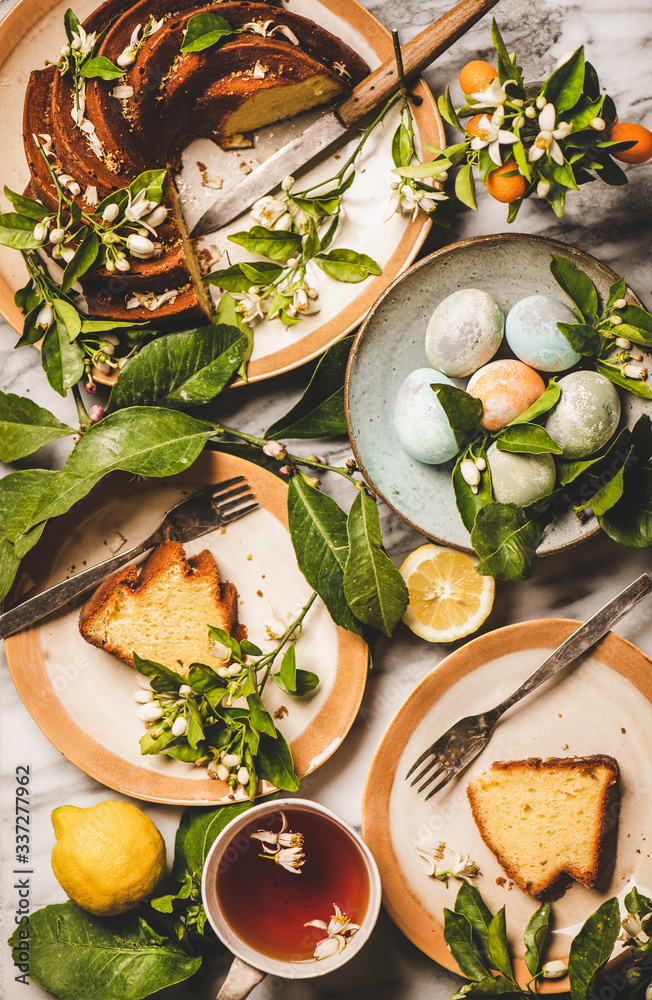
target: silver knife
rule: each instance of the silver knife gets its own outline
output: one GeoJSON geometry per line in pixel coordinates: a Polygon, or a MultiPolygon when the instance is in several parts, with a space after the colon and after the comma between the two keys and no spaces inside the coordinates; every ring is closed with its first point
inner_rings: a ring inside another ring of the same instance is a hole
{"type": "MultiPolygon", "coordinates": [[[[371,73],[341,102],[323,115],[312,125],[271,156],[259,167],[229,190],[220,195],[194,226],[191,235],[196,237],[215,231],[243,213],[258,199],[278,186],[285,177],[292,174],[341,138],[369,112],[389,98],[397,86],[396,60],[392,57],[371,73]]],[[[496,4],[499,0],[461,0],[458,4],[401,48],[405,77],[415,76],[451,45],[496,4]]]]}

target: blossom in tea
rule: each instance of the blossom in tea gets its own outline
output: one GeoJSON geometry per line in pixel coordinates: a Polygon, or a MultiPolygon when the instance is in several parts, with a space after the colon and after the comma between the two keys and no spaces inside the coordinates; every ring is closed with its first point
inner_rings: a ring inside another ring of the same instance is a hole
{"type": "Polygon", "coordinates": [[[490,158],[499,167],[502,163],[500,145],[512,145],[518,141],[517,137],[511,132],[500,128],[504,117],[501,107],[489,118],[486,114],[482,116],[478,125],[478,133],[471,142],[471,147],[475,152],[487,147],[490,158]]]}
{"type": "Polygon", "coordinates": [[[573,131],[572,123],[562,121],[555,128],[556,116],[556,109],[552,103],[545,103],[538,117],[539,132],[528,154],[529,162],[535,162],[547,153],[560,167],[564,162],[564,155],[556,140],[565,138],[573,131]]]}
{"type": "Polygon", "coordinates": [[[348,939],[354,935],[359,929],[359,925],[350,921],[347,915],[343,913],[337,904],[333,904],[335,912],[331,917],[328,924],[317,918],[303,924],[307,927],[315,927],[326,931],[327,937],[317,942],[314,952],[314,959],[322,960],[342,952],[348,943],[348,939]]]}
{"type": "Polygon", "coordinates": [[[300,847],[292,847],[288,848],[281,848],[277,851],[273,853],[266,853],[259,856],[273,860],[289,872],[300,874],[300,870],[305,860],[305,856],[300,847]]]}
{"type": "Polygon", "coordinates": [[[543,978],[552,979],[559,978],[567,974],[568,968],[567,964],[560,960],[551,960],[543,965],[541,971],[543,978]]]}
{"type": "Polygon", "coordinates": [[[252,839],[258,840],[262,843],[263,849],[266,853],[275,854],[281,848],[301,848],[304,841],[303,833],[296,833],[288,830],[288,823],[286,815],[283,811],[279,811],[282,821],[281,830],[277,833],[263,829],[255,832],[251,834],[252,839]]]}

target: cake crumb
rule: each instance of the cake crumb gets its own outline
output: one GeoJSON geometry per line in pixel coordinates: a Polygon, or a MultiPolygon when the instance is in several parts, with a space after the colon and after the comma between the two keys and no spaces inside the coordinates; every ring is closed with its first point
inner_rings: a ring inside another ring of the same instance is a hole
{"type": "Polygon", "coordinates": [[[246,556],[247,561],[251,561],[253,557],[251,553],[246,556]]]}
{"type": "Polygon", "coordinates": [[[273,714],[274,719],[280,720],[285,716],[289,714],[287,707],[281,704],[273,714]]]}
{"type": "Polygon", "coordinates": [[[561,713],[557,713],[558,717],[558,718],[562,718],[562,714],[561,713]]]}
{"type": "Polygon", "coordinates": [[[622,734],[626,734],[626,729],[623,727],[621,727],[621,730],[620,730],[622,734]]]}
{"type": "Polygon", "coordinates": [[[561,750],[566,751],[564,750],[568,750],[568,744],[566,743],[561,746],[561,750]]]}
{"type": "Polygon", "coordinates": [[[252,168],[246,162],[242,162],[238,165],[240,170],[244,175],[248,175],[252,172],[252,168]]]}
{"type": "Polygon", "coordinates": [[[505,877],[500,876],[495,879],[496,884],[502,888],[505,886],[507,881],[505,877]]]}
{"type": "Polygon", "coordinates": [[[263,594],[261,590],[257,590],[256,593],[258,596],[262,598],[263,596],[263,594]]]}

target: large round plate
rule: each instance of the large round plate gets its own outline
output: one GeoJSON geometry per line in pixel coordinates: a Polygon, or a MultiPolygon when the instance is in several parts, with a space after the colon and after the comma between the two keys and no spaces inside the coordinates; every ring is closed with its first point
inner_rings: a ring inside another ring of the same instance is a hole
{"type": "MultiPolygon", "coordinates": [[[[451,482],[452,461],[440,466],[429,466],[412,459],[400,446],[393,424],[393,401],[404,378],[415,369],[428,367],[424,344],[426,327],[431,314],[440,301],[459,288],[478,287],[494,295],[505,313],[522,297],[540,292],[567,301],[549,271],[552,253],[566,258],[589,274],[603,299],[617,275],[608,267],[577,248],[546,238],[521,234],[502,234],[470,238],[437,251],[413,266],[388,289],[373,308],[353,344],[345,381],[347,421],[355,456],[367,482],[395,512],[417,530],[440,543],[471,553],[470,539],[457,510],[451,482]]],[[[594,535],[600,529],[594,516],[579,522],[570,509],[548,526],[538,549],[540,555],[555,554],[594,535]]],[[[651,412],[650,404],[627,392],[622,418],[630,424],[643,412],[651,412]]],[[[642,306],[640,300],[629,291],[630,300],[642,306]]],[[[497,356],[509,356],[503,345],[497,356]]],[[[467,380],[453,380],[462,388],[467,380]]]]}
{"type": "MultiPolygon", "coordinates": [[[[616,758],[620,769],[621,806],[616,863],[612,874],[592,891],[575,882],[553,906],[554,925],[545,959],[568,958],[569,943],[583,921],[606,899],[616,894],[621,900],[633,884],[647,894],[652,888],[652,864],[646,839],[652,822],[652,797],[649,793],[649,733],[652,727],[652,664],[641,651],[611,632],[597,646],[506,713],[497,726],[486,749],[466,770],[428,801],[404,778],[415,759],[457,719],[491,708],[513,691],[580,623],[558,619],[544,619],[501,628],[466,644],[441,662],[410,695],[389,726],[372,761],[363,798],[363,834],[379,865],[387,911],[409,939],[428,955],[452,971],[459,971],[443,939],[443,907],[452,908],[460,882],[451,879],[448,886],[428,876],[427,866],[414,849],[416,841],[433,845],[441,841],[478,863],[481,874],[474,881],[493,913],[506,904],[507,927],[521,983],[528,978],[523,959],[523,930],[538,902],[507,881],[500,865],[479,836],[466,795],[467,782],[494,761],[538,757],[607,754],[616,758]]],[[[567,988],[567,983],[548,986],[553,990],[567,988]]]]}
{"type": "MultiPolygon", "coordinates": [[[[202,485],[244,474],[261,506],[247,516],[184,545],[189,556],[207,547],[215,557],[222,578],[230,580],[237,586],[239,619],[247,627],[250,639],[266,650],[274,648],[268,634],[281,634],[309,598],[311,590],[298,568],[287,528],[285,484],[271,473],[234,456],[205,452],[186,473],[168,480],[139,481],[121,474],[106,482],[47,532],[23,565],[17,584],[18,594],[36,582],[39,590],[105,558],[116,548],[137,544],[155,528],[165,510],[202,485]]],[[[24,704],[47,737],[73,763],[109,787],[134,797],[172,804],[209,804],[224,801],[229,789],[221,782],[207,778],[206,771],[160,755],[142,757],[138,745],[144,730],[135,713],[137,707],[133,699],[139,676],[124,662],[84,642],[77,627],[80,599],[35,627],[5,640],[11,674],[24,704]]],[[[322,603],[317,601],[306,617],[297,649],[298,666],[318,673],[321,682],[313,694],[300,699],[288,698],[273,683],[265,687],[264,700],[272,713],[284,705],[288,711],[277,725],[289,741],[299,777],[311,773],[337,749],[353,722],[362,699],[367,669],[367,649],[361,639],[335,626],[322,603]]]]}
{"type": "MultiPolygon", "coordinates": [[[[391,141],[399,116],[393,110],[385,125],[376,129],[359,160],[359,175],[345,197],[345,208],[335,244],[368,253],[382,266],[382,274],[358,284],[341,283],[327,277],[319,268],[309,266],[309,282],[318,289],[320,311],[288,329],[279,321],[261,323],[256,330],[254,351],[248,372],[250,381],[266,378],[295,367],[315,357],[356,326],[389,283],[414,259],[429,229],[431,221],[421,213],[413,222],[410,216],[396,216],[383,223],[389,201],[392,162],[391,141]]],[[[68,0],[19,0],[0,24],[0,117],[3,123],[3,155],[2,182],[21,193],[29,178],[22,143],[22,111],[25,87],[31,69],[41,67],[46,58],[53,58],[65,40],[62,25],[68,0]]],[[[184,214],[190,228],[218,195],[214,188],[202,187],[198,161],[206,166],[210,174],[224,179],[223,191],[243,177],[240,166],[256,164],[315,119],[313,113],[258,131],[255,149],[225,153],[209,140],[197,140],[187,148],[178,185],[184,214]]],[[[349,43],[373,68],[392,54],[390,33],[355,0],[290,0],[287,8],[315,20],[349,43]]],[[[26,281],[20,253],[0,246],[0,312],[16,330],[22,329],[23,317],[13,304],[13,292],[26,281]]],[[[414,112],[418,132],[436,147],[445,144],[443,130],[433,97],[422,83],[416,90],[425,100],[414,112]]],[[[201,246],[211,246],[222,254],[218,267],[228,267],[225,252],[228,248],[231,261],[253,258],[227,240],[228,234],[248,228],[254,223],[245,215],[216,234],[203,239],[201,246]]],[[[332,155],[309,171],[296,175],[301,184],[328,178],[339,168],[332,155]]],[[[74,9],[82,21],[98,4],[98,0],[79,0],[74,9]]],[[[340,165],[346,148],[340,148],[337,154],[340,165]]]]}

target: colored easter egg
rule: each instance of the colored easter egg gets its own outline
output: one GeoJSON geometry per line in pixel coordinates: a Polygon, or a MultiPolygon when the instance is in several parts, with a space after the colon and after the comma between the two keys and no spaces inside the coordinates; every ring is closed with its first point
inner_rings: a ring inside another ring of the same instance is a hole
{"type": "Polygon", "coordinates": [[[564,458],[574,460],[591,456],[608,442],[616,430],[619,422],[621,410],[620,398],[615,387],[605,376],[593,371],[578,371],[565,376],[559,380],[561,395],[545,424],[546,430],[562,448],[564,458]]]}
{"type": "Polygon", "coordinates": [[[428,323],[425,342],[426,355],[432,367],[451,377],[466,377],[491,359],[502,342],[504,326],[504,316],[501,308],[492,295],[480,289],[470,288],[456,291],[442,300],[434,311],[428,323]]]}
{"type": "Polygon", "coordinates": [[[555,462],[550,454],[539,454],[515,453],[499,450],[494,442],[487,451],[487,460],[491,475],[493,495],[496,501],[504,503],[513,503],[524,506],[551,493],[555,487],[556,475],[555,462]]]}
{"type": "Polygon", "coordinates": [[[508,313],[505,323],[505,335],[510,348],[518,358],[535,369],[551,372],[565,371],[577,363],[582,356],[573,349],[565,336],[557,327],[557,322],[576,323],[580,321],[572,309],[564,303],[549,296],[536,294],[522,299],[516,303],[508,313]]]}
{"type": "Polygon", "coordinates": [[[512,359],[504,359],[491,362],[481,368],[472,375],[466,387],[468,393],[483,402],[484,412],[481,424],[490,431],[499,430],[522,413],[540,397],[545,390],[545,383],[539,374],[523,362],[512,359]]]}
{"type": "Polygon", "coordinates": [[[434,391],[430,388],[431,384],[453,385],[449,378],[437,371],[426,367],[413,372],[404,380],[397,394],[394,407],[394,424],[399,441],[406,452],[419,461],[428,464],[438,464],[448,461],[460,451],[445,413],[434,391]]]}

